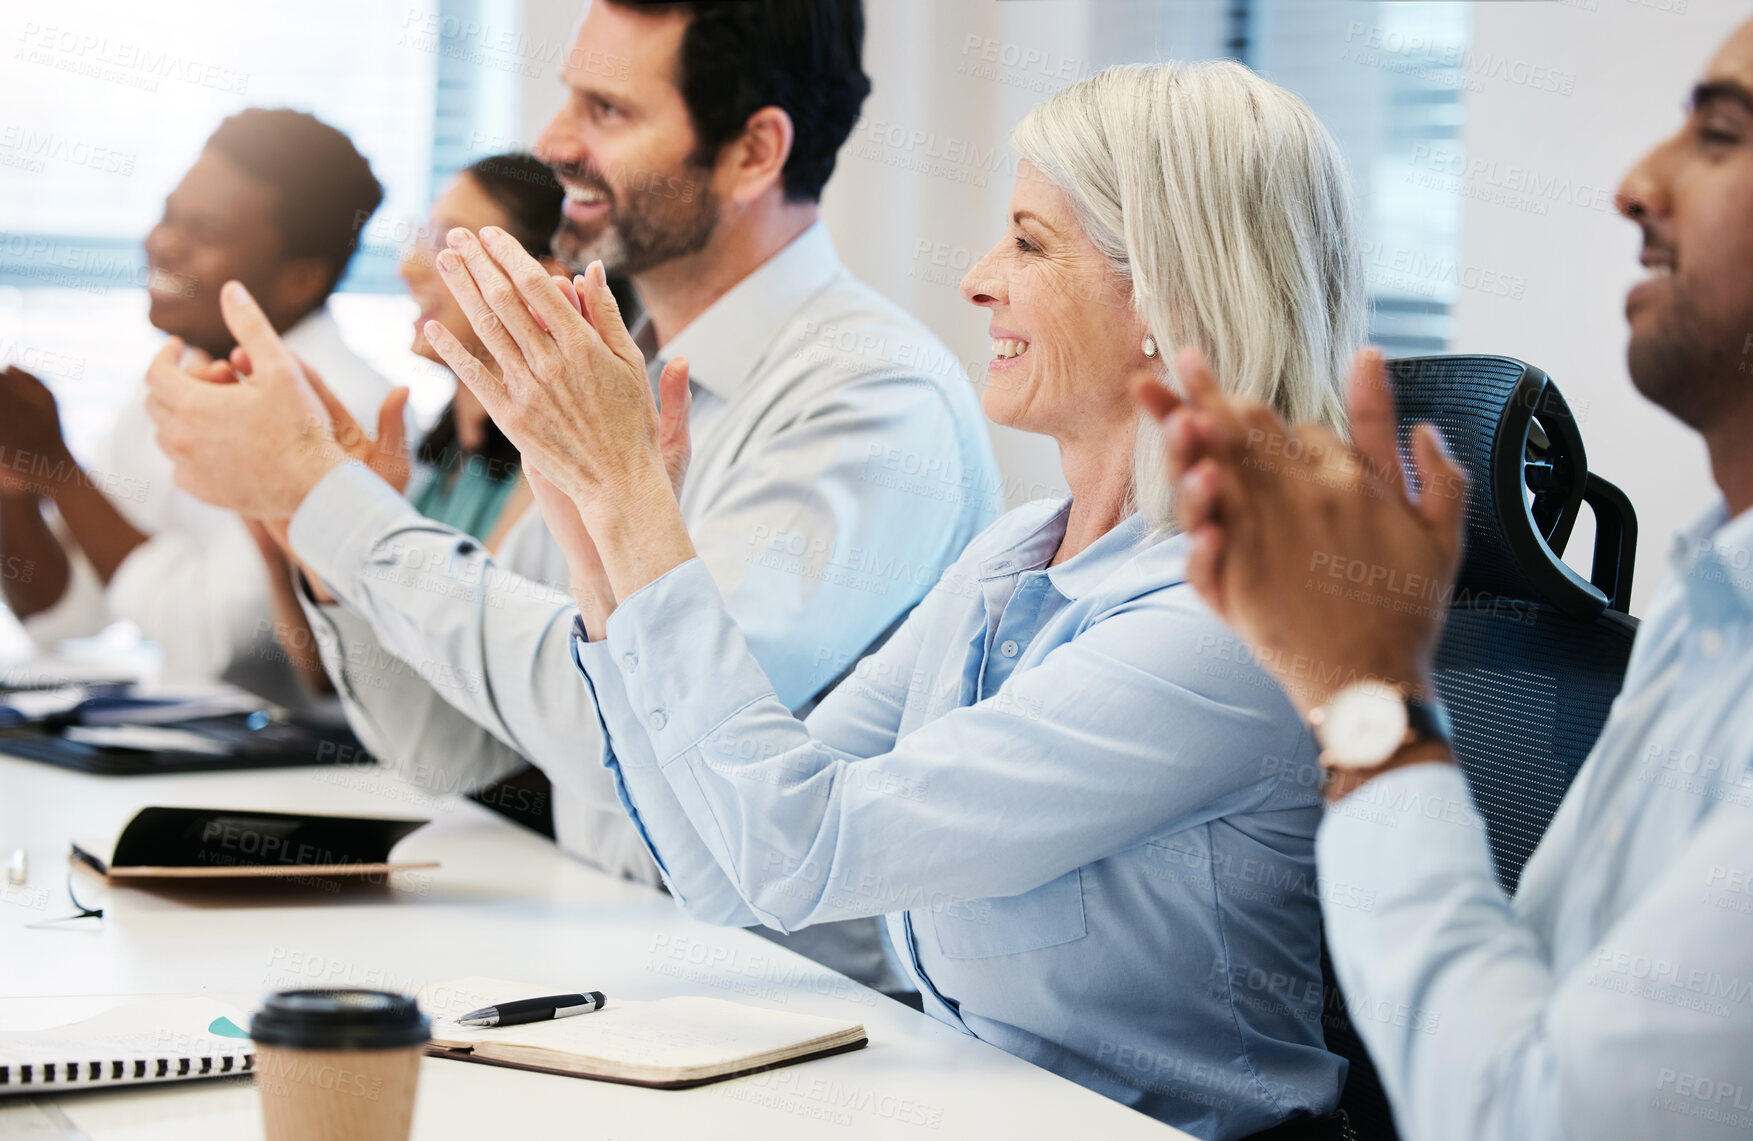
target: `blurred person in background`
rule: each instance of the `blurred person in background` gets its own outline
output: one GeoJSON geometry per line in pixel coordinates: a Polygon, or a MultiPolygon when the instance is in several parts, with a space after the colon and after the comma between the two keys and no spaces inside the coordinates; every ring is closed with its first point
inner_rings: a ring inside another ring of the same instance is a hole
{"type": "MultiPolygon", "coordinates": [[[[547,549],[538,516],[525,514],[532,501],[517,452],[467,387],[457,384],[454,395],[412,454],[413,461],[386,475],[423,516],[475,538],[513,570],[540,582],[555,574],[564,588],[564,560],[542,558],[547,549]]],[[[555,273],[564,269],[547,251],[559,220],[564,192],[548,166],[532,155],[512,153],[480,159],[454,176],[433,204],[431,217],[405,252],[398,269],[418,307],[410,351],[442,367],[443,363],[420,331],[427,320],[462,319],[455,300],[434,269],[434,258],[451,228],[501,227],[555,273]]],[[[246,520],[268,565],[275,598],[276,634],[286,655],[314,692],[333,692],[334,684],[323,666],[308,619],[300,605],[281,533],[258,520],[246,520]]],[[[431,731],[445,731],[444,718],[417,721],[412,734],[373,733],[372,700],[390,691],[381,684],[348,688],[343,697],[349,719],[382,759],[409,762],[432,751],[431,731]]],[[[401,397],[386,401],[378,416],[377,439],[386,458],[403,450],[401,397]]],[[[320,604],[334,601],[306,577],[303,584],[320,604]]],[[[331,411],[359,431],[343,405],[331,411]]],[[[478,341],[469,348],[478,359],[491,361],[478,341]]]]}
{"type": "MultiPolygon", "coordinates": [[[[89,467],[80,466],[66,449],[53,396],[37,378],[12,367],[0,379],[0,445],[10,462],[0,465],[0,560],[23,560],[34,573],[4,578],[5,601],[39,645],[96,632],[116,619],[129,619],[164,650],[163,680],[188,682],[231,680],[288,704],[301,704],[305,695],[273,646],[271,587],[250,534],[234,514],[210,507],[175,489],[169,460],[157,449],[143,386],[130,392],[89,467]]],[[[166,202],[162,218],[146,237],[151,324],[185,343],[190,367],[226,357],[236,343],[220,315],[219,289],[228,279],[246,282],[274,326],[347,408],[374,420],[390,386],[345,345],[325,303],[352,259],[360,229],[382,200],[382,188],[347,136],[309,115],[291,110],[249,108],[223,121],[166,202]]]]}

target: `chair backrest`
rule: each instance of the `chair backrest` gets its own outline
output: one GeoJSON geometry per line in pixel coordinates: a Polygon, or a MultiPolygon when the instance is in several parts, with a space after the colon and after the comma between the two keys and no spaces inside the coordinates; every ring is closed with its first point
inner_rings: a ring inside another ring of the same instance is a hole
{"type": "MultiPolygon", "coordinates": [[[[1637,622],[1627,614],[1634,566],[1636,519],[1630,502],[1618,489],[1588,471],[1579,425],[1547,374],[1520,361],[1499,356],[1441,356],[1390,361],[1404,448],[1412,423],[1434,422],[1471,478],[1465,555],[1437,656],[1437,686],[1452,718],[1457,756],[1486,825],[1500,883],[1510,892],[1593,744],[1621,685],[1637,622]],[[1591,574],[1586,580],[1560,559],[1585,503],[1594,515],[1596,538],[1591,574]]],[[[1331,981],[1325,1017],[1329,1046],[1353,1063],[1342,1103],[1362,1141],[1391,1141],[1397,1134],[1373,1068],[1348,1020],[1342,995],[1331,981]]]]}
{"type": "Polygon", "coordinates": [[[1457,754],[1487,825],[1500,882],[1513,893],[1521,871],[1596,738],[1623,677],[1637,623],[1627,614],[1637,533],[1635,515],[1624,494],[1588,469],[1580,431],[1568,405],[1545,373],[1514,359],[1489,355],[1406,358],[1389,363],[1403,432],[1420,420],[1436,423],[1473,480],[1467,511],[1467,549],[1437,657],[1437,684],[1454,724],[1457,754]],[[1584,579],[1560,558],[1585,503],[1596,518],[1596,542],[1590,579],[1584,579]]]}

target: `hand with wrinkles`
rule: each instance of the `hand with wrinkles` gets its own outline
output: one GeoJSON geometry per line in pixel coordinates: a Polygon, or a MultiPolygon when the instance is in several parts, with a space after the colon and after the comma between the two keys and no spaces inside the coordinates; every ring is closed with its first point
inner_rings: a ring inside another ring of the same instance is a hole
{"type": "Polygon", "coordinates": [[[685,465],[687,361],[678,357],[667,364],[658,386],[671,415],[660,418],[640,352],[626,329],[599,262],[571,282],[556,280],[506,232],[487,226],[478,237],[464,229],[452,230],[436,264],[475,332],[501,370],[498,378],[463,348],[452,332],[436,321],[425,325],[426,337],[537,473],[531,483],[547,520],[568,551],[581,601],[589,627],[605,620],[616,602],[695,555],[678,507],[677,488],[685,465]],[[578,522],[573,523],[561,500],[570,501],[578,522]]]}

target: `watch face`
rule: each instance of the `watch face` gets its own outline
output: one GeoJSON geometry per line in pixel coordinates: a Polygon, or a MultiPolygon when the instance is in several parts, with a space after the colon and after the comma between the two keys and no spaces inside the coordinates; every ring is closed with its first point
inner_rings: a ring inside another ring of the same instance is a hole
{"type": "Polygon", "coordinates": [[[1347,687],[1332,698],[1326,707],[1319,734],[1325,763],[1340,768],[1370,768],[1387,761],[1405,740],[1409,725],[1404,699],[1397,689],[1380,683],[1366,682],[1347,687]]]}

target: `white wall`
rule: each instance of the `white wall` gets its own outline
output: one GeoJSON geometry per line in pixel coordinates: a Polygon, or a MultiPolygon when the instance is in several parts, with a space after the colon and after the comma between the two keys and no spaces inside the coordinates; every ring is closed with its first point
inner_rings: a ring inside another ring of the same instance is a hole
{"type": "Polygon", "coordinates": [[[1678,127],[1681,101],[1728,30],[1750,14],[1746,5],[1690,0],[1577,0],[1567,4],[1481,3],[1474,7],[1474,51],[1482,58],[1493,54],[1575,75],[1569,96],[1501,83],[1486,83],[1468,97],[1463,143],[1467,162],[1487,164],[1466,179],[1461,263],[1525,276],[1526,295],[1517,301],[1482,290],[1463,291],[1457,304],[1454,351],[1499,352],[1524,359],[1548,371],[1578,413],[1591,467],[1626,491],[1638,511],[1640,535],[1632,612],[1641,614],[1667,570],[1665,555],[1673,532],[1691,521],[1715,493],[1699,438],[1635,393],[1625,367],[1624,293],[1643,273],[1637,262],[1640,233],[1612,211],[1612,194],[1621,176],[1649,146],[1678,127]]]}
{"type": "MultiPolygon", "coordinates": [[[[564,60],[575,26],[585,6],[584,0],[523,0],[524,33],[529,44],[543,46],[557,43],[562,46],[556,60],[564,60]]],[[[535,74],[524,77],[521,86],[522,103],[520,112],[521,136],[526,145],[532,146],[543,128],[564,99],[565,91],[559,77],[559,65],[557,61],[552,69],[538,69],[535,74]]]]}
{"type": "MultiPolygon", "coordinates": [[[[1221,48],[1220,5],[1192,0],[1035,0],[1026,4],[990,0],[867,0],[865,65],[874,89],[824,196],[823,211],[843,259],[856,273],[928,324],[980,381],[988,355],[987,314],[961,299],[959,279],[1002,233],[1016,164],[1007,135],[1029,109],[1055,91],[1115,61],[1213,55],[1221,48]]],[[[1007,505],[1065,493],[1056,447],[1049,439],[995,426],[991,432],[1004,478],[1007,505]]]]}

